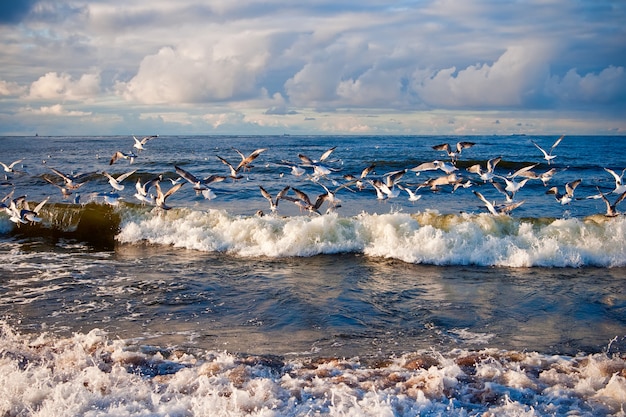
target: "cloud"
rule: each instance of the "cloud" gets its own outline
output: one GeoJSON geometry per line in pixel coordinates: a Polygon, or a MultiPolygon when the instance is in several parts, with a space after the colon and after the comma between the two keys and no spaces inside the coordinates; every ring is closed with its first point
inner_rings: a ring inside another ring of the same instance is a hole
{"type": "Polygon", "coordinates": [[[549,45],[532,43],[534,44],[509,47],[491,66],[487,63],[472,65],[458,71],[454,67],[442,69],[431,75],[424,71],[416,71],[413,89],[423,102],[432,107],[439,108],[474,108],[521,107],[536,104],[537,100],[541,98],[543,87],[549,77],[549,58],[552,54],[552,49],[549,45]]]}
{"type": "Polygon", "coordinates": [[[116,87],[118,93],[127,100],[136,101],[147,104],[162,104],[197,103],[227,100],[235,100],[259,96],[263,91],[255,82],[264,70],[268,56],[262,40],[249,33],[241,33],[230,38],[209,46],[194,42],[175,47],[169,46],[163,47],[155,54],[144,57],[135,76],[129,82],[119,82],[116,87]]]}
{"type": "Polygon", "coordinates": [[[93,98],[100,93],[100,75],[97,73],[87,74],[83,74],[78,80],[74,80],[69,74],[59,74],[55,72],[49,72],[31,84],[28,98],[32,99],[73,100],[83,100],[93,98]]]}
{"type": "Polygon", "coordinates": [[[72,104],[72,109],[104,116],[102,125],[116,116],[125,119],[120,128],[154,122],[173,132],[237,129],[263,131],[267,126],[314,131],[412,131],[415,125],[432,132],[450,132],[449,120],[461,120],[448,113],[445,117],[420,117],[425,112],[449,111],[453,113],[486,112],[495,116],[482,119],[492,129],[510,129],[518,120],[507,112],[549,115],[555,118],[597,120],[611,113],[614,124],[625,128],[623,114],[626,104],[626,46],[624,42],[626,9],[613,2],[551,0],[524,2],[499,2],[492,0],[431,0],[402,2],[391,5],[378,1],[299,2],[243,0],[239,2],[190,0],[170,1],[115,0],[77,1],[6,1],[0,4],[0,60],[3,64],[0,86],[0,114],[13,115],[26,106],[52,108],[54,103],[72,104]],[[377,120],[354,119],[351,123],[329,123],[330,115],[349,119],[357,113],[387,115],[377,120]],[[382,122],[390,118],[403,121],[395,124],[382,122]],[[153,120],[143,119],[141,115],[159,115],[153,120]],[[283,117],[290,114],[301,114],[298,118],[283,117]]]}
{"type": "Polygon", "coordinates": [[[624,72],[624,67],[609,66],[596,74],[590,73],[583,76],[579,75],[576,69],[569,70],[564,77],[552,77],[549,82],[547,87],[548,91],[557,100],[561,103],[565,103],[574,105],[589,104],[606,104],[618,102],[622,103],[626,102],[626,75],[624,72]]]}
{"type": "Polygon", "coordinates": [[[22,94],[26,91],[25,87],[21,86],[15,82],[8,82],[0,79],[0,96],[18,96],[22,94]]]}
{"type": "Polygon", "coordinates": [[[24,112],[41,115],[64,116],[77,117],[90,116],[93,112],[89,112],[74,110],[68,110],[61,104],[56,104],[49,106],[42,106],[37,109],[33,109],[29,108],[23,109],[24,112]]]}

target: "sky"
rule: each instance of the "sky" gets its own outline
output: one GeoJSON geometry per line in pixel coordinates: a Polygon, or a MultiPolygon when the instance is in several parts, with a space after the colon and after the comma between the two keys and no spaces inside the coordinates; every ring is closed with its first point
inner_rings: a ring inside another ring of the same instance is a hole
{"type": "Polygon", "coordinates": [[[402,0],[312,0],[304,2],[288,0],[49,0],[0,1],[0,135],[179,135],[192,134],[257,135],[261,134],[466,135],[502,134],[561,135],[626,135],[626,1],[620,0],[402,0]]]}

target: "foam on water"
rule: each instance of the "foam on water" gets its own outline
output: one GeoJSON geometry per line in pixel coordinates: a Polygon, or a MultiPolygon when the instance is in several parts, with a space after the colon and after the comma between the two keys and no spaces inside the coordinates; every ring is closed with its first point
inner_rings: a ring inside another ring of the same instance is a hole
{"type": "Polygon", "coordinates": [[[430,211],[419,213],[362,214],[352,217],[343,217],[338,215],[281,217],[277,216],[236,216],[221,210],[198,211],[190,209],[177,209],[166,212],[125,211],[116,240],[123,243],[146,242],[212,252],[217,251],[242,256],[284,257],[357,252],[370,256],[398,259],[406,262],[440,265],[470,265],[520,267],[544,266],[565,267],[596,266],[617,267],[626,265],[626,218],[620,217],[611,219],[599,216],[582,219],[516,219],[511,217],[480,214],[443,215],[430,211]]]}
{"type": "Polygon", "coordinates": [[[42,334],[36,337],[20,334],[4,322],[0,322],[0,415],[163,416],[182,415],[205,416],[296,416],[304,415],[353,416],[475,415],[497,416],[623,416],[626,399],[626,359],[618,354],[603,353],[571,357],[489,349],[471,351],[458,349],[448,352],[424,351],[363,362],[356,358],[310,358],[288,359],[272,356],[243,356],[214,351],[198,352],[140,346],[130,341],[111,340],[105,332],[97,329],[65,338],[42,334]]]}

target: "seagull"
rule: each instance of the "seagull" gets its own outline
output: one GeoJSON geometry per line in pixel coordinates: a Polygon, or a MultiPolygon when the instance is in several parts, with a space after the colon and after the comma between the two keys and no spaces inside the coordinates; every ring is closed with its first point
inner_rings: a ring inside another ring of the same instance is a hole
{"type": "Polygon", "coordinates": [[[312,165],[325,161],[336,148],[336,146],[334,146],[322,153],[319,160],[313,160],[306,156],[302,154],[298,154],[298,156],[305,164],[312,165]]]}
{"type": "Polygon", "coordinates": [[[462,152],[462,150],[469,148],[475,145],[475,143],[462,141],[456,144],[456,151],[453,151],[451,145],[447,143],[436,145],[432,147],[434,150],[443,151],[447,153],[453,163],[456,161],[462,152]]]}
{"type": "Polygon", "coordinates": [[[228,161],[223,158],[219,156],[216,157],[223,163],[228,166],[230,170],[230,174],[229,178],[230,178],[236,181],[237,180],[243,178],[243,176],[238,174],[238,169],[234,168],[228,161]]]}
{"type": "Polygon", "coordinates": [[[343,178],[349,182],[345,186],[348,187],[352,184],[355,184],[358,189],[361,190],[365,188],[365,182],[362,180],[370,173],[375,169],[375,164],[372,164],[362,170],[359,177],[349,174],[344,175],[343,178]]]}
{"type": "Polygon", "coordinates": [[[391,187],[387,182],[384,182],[378,179],[370,180],[369,183],[376,189],[377,199],[381,200],[395,198],[400,194],[400,190],[395,188],[395,187],[392,183],[391,187]]]}
{"type": "Polygon", "coordinates": [[[490,213],[494,215],[498,215],[499,214],[496,210],[494,204],[488,200],[479,192],[474,190],[473,192],[484,204],[490,213]]]}
{"type": "Polygon", "coordinates": [[[454,172],[450,174],[446,175],[435,178],[430,179],[423,183],[418,186],[418,188],[429,187],[433,191],[438,191],[440,186],[454,184],[458,182],[458,178],[454,172]]]}
{"type": "Polygon", "coordinates": [[[542,148],[535,142],[531,140],[532,143],[543,153],[544,157],[548,163],[549,166],[551,162],[556,156],[557,155],[552,155],[552,152],[557,145],[558,147],[558,145],[564,137],[566,135],[563,135],[557,139],[551,147],[549,152],[546,151],[542,148]]]}
{"type": "Polygon", "coordinates": [[[400,184],[397,185],[399,189],[406,191],[409,196],[409,201],[410,201],[414,202],[419,200],[422,196],[421,194],[416,194],[416,191],[414,191],[408,188],[403,186],[400,184]]]}
{"type": "Polygon", "coordinates": [[[437,167],[439,169],[443,171],[447,174],[450,174],[457,170],[456,166],[450,163],[441,161],[434,161],[434,163],[437,167]]]}
{"type": "Polygon", "coordinates": [[[252,168],[251,162],[258,157],[261,153],[266,151],[267,149],[263,148],[257,149],[247,156],[246,156],[241,152],[235,148],[232,148],[241,156],[242,160],[235,169],[236,172],[239,172],[240,169],[249,170],[252,168]]]}
{"type": "Polygon", "coordinates": [[[576,188],[582,181],[582,179],[579,179],[565,184],[565,194],[560,194],[557,187],[553,187],[546,191],[546,194],[554,194],[557,201],[559,201],[562,205],[569,204],[573,200],[574,192],[576,188]]]}
{"type": "Polygon", "coordinates": [[[116,178],[113,177],[105,171],[101,173],[109,179],[109,184],[116,190],[120,191],[124,189],[124,185],[121,184],[121,182],[137,171],[135,170],[129,172],[122,174],[116,178]]]}
{"type": "Polygon", "coordinates": [[[505,189],[505,185],[504,187],[500,182],[494,181],[491,183],[496,190],[505,195],[506,201],[508,202],[512,202],[514,198],[514,193],[512,193],[505,189]]]}
{"type": "Polygon", "coordinates": [[[537,174],[537,173],[531,170],[519,173],[517,174],[520,176],[531,179],[537,179],[541,180],[544,186],[547,186],[547,182],[549,182],[552,178],[556,172],[558,172],[556,168],[551,168],[551,169],[541,174],[537,174]]]}
{"type": "Polygon", "coordinates": [[[118,193],[112,192],[108,192],[110,193],[100,193],[96,195],[103,197],[105,204],[111,205],[112,206],[116,206],[119,204],[119,200],[120,200],[124,199],[118,193]]]}
{"type": "Polygon", "coordinates": [[[518,182],[512,179],[500,176],[496,176],[506,182],[505,190],[511,193],[511,200],[519,190],[526,184],[529,179],[525,178],[518,182]]]}
{"type": "Polygon", "coordinates": [[[153,204],[155,201],[155,197],[148,193],[150,188],[160,181],[160,177],[158,177],[151,180],[147,181],[143,184],[141,184],[141,180],[139,177],[135,185],[136,189],[136,193],[134,195],[137,199],[143,202],[153,204]]]}
{"type": "Polygon", "coordinates": [[[620,202],[626,198],[626,191],[619,195],[618,197],[612,205],[603,193],[602,193],[598,187],[596,187],[598,190],[600,197],[605,203],[607,208],[606,211],[605,216],[610,217],[615,217],[619,215],[619,213],[616,209],[616,207],[620,202]]]}
{"type": "Polygon", "coordinates": [[[314,205],[311,201],[307,194],[298,189],[291,187],[298,198],[295,198],[285,195],[281,198],[293,202],[302,210],[304,209],[312,213],[320,215],[319,209],[321,205],[325,200],[325,197],[323,197],[323,194],[318,196],[314,205]]]}
{"type": "Polygon", "coordinates": [[[531,171],[534,168],[540,164],[534,164],[532,165],[526,166],[521,168],[514,172],[506,176],[511,179],[512,179],[518,176],[525,176],[524,174],[531,171]]]}
{"type": "Polygon", "coordinates": [[[479,175],[480,179],[485,182],[489,182],[493,181],[494,175],[494,170],[497,164],[501,161],[502,157],[499,157],[488,160],[486,166],[486,171],[483,171],[480,164],[476,164],[469,167],[466,171],[479,175]]]}
{"type": "Polygon", "coordinates": [[[508,214],[508,213],[522,205],[525,201],[513,202],[509,202],[505,204],[496,205],[485,198],[481,193],[477,191],[472,191],[484,204],[487,208],[490,213],[494,215],[508,214]]]}
{"type": "Polygon", "coordinates": [[[62,178],[65,182],[66,187],[71,190],[79,188],[87,182],[87,180],[77,183],[75,182],[94,174],[93,172],[81,174],[74,175],[66,174],[56,169],[51,167],[50,169],[56,174],[62,178]]]}
{"type": "MultiPolygon", "coordinates": [[[[327,187],[323,184],[318,182],[319,185],[323,187],[326,192],[320,195],[326,201],[328,201],[330,207],[340,207],[341,200],[336,197],[336,192],[341,189],[344,188],[350,189],[346,184],[341,185],[332,191],[327,187]]],[[[353,190],[349,190],[353,192],[353,190]]]]}
{"type": "Polygon", "coordinates": [[[279,165],[290,167],[291,170],[291,174],[297,177],[299,177],[303,175],[306,171],[302,168],[283,159],[279,165]]]}
{"type": "Polygon", "coordinates": [[[15,172],[14,167],[17,164],[23,161],[22,159],[14,161],[13,162],[8,165],[7,165],[4,163],[0,162],[0,165],[2,165],[4,169],[4,171],[8,173],[12,173],[15,172]]]}
{"type": "Polygon", "coordinates": [[[426,162],[419,165],[410,169],[410,171],[416,172],[416,175],[419,175],[420,172],[430,170],[435,170],[439,169],[443,171],[447,174],[451,174],[458,169],[455,165],[447,162],[444,162],[437,160],[430,162],[426,162]]]}
{"type": "Polygon", "coordinates": [[[133,146],[135,148],[139,150],[140,151],[145,149],[144,146],[148,141],[154,138],[158,138],[158,135],[154,135],[146,136],[141,139],[139,139],[133,135],[133,138],[135,142],[133,146]]]}
{"type": "Polygon", "coordinates": [[[170,196],[179,190],[185,183],[179,183],[173,186],[164,194],[161,188],[159,180],[154,184],[157,194],[155,201],[156,206],[164,210],[170,210],[172,207],[165,205],[165,200],[170,196]]]}
{"type": "MultiPolygon", "coordinates": [[[[215,182],[219,182],[223,181],[227,177],[215,175],[211,175],[204,179],[199,179],[194,175],[187,171],[175,165],[175,170],[181,177],[189,182],[193,187],[197,194],[202,192],[208,190],[208,185],[215,182]]],[[[210,199],[210,198],[205,195],[205,198],[210,199]]]]}
{"type": "MultiPolygon", "coordinates": [[[[73,191],[74,190],[78,188],[79,187],[71,188],[67,186],[65,187],[57,184],[48,178],[48,177],[44,176],[43,179],[49,183],[53,185],[59,189],[64,199],[68,198],[72,195],[73,191]]],[[[82,182],[79,186],[83,184],[82,182]]]]}
{"type": "Polygon", "coordinates": [[[134,159],[138,156],[132,152],[126,153],[125,153],[121,151],[116,151],[118,152],[115,152],[110,160],[109,165],[111,165],[115,163],[118,159],[128,159],[131,165],[134,161],[134,159]]]}
{"type": "Polygon", "coordinates": [[[623,194],[626,190],[626,184],[623,184],[623,178],[625,171],[626,173],[626,167],[623,171],[622,169],[621,175],[619,175],[614,171],[608,168],[604,168],[604,170],[610,173],[615,179],[615,188],[612,192],[612,193],[619,194],[623,194]]]}
{"type": "Polygon", "coordinates": [[[9,207],[5,209],[10,216],[10,220],[18,225],[30,223],[37,223],[42,221],[42,218],[38,216],[41,209],[48,201],[49,197],[39,203],[32,211],[26,201],[25,195],[12,200],[9,207]]]}
{"type": "Polygon", "coordinates": [[[286,194],[290,188],[290,186],[287,186],[284,188],[277,194],[275,199],[272,198],[272,197],[263,187],[259,185],[260,190],[262,195],[269,201],[271,211],[274,213],[277,211],[278,207],[279,200],[283,198],[286,194]]]}
{"type": "MultiPolygon", "coordinates": [[[[13,196],[15,189],[12,190],[0,200],[0,209],[8,209],[6,208],[10,207],[5,204],[5,201],[9,200],[13,196]]],[[[8,211],[7,212],[8,214],[8,211]]]]}
{"type": "Polygon", "coordinates": [[[325,161],[336,148],[336,146],[325,151],[321,156],[319,160],[313,160],[307,156],[302,154],[298,154],[298,156],[303,163],[302,167],[303,166],[308,167],[312,167],[314,171],[313,175],[315,179],[322,177],[326,177],[337,170],[331,168],[321,163],[325,161]]]}

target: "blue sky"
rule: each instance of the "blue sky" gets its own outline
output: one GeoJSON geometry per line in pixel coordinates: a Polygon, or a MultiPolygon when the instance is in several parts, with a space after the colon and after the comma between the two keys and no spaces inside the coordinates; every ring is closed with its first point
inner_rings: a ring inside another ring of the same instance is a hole
{"type": "Polygon", "coordinates": [[[487,134],[626,134],[626,1],[541,0],[527,1],[473,0],[342,1],[232,0],[140,0],[50,1],[22,0],[0,2],[0,134],[80,135],[137,134],[431,134],[456,135],[487,134]]]}

